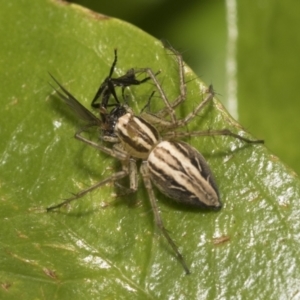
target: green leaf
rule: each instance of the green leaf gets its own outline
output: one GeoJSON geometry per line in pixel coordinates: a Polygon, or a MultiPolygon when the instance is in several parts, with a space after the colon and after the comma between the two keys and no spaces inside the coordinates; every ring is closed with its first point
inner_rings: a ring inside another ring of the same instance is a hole
{"type": "MultiPolygon", "coordinates": [[[[1,208],[0,215],[1,238],[0,245],[0,299],[71,299],[106,299],[168,299],[173,298],[200,299],[232,298],[239,294],[244,298],[255,299],[290,298],[299,294],[300,265],[297,250],[299,246],[299,201],[300,186],[298,178],[261,145],[247,145],[228,137],[194,138],[188,141],[204,154],[214,172],[224,206],[220,212],[209,212],[190,209],[174,204],[155,190],[166,227],[185,257],[193,274],[187,277],[165,240],[158,234],[145,190],[141,181],[137,196],[118,199],[117,203],[101,206],[114,200],[111,194],[116,191],[113,186],[106,186],[88,195],[56,213],[46,213],[45,208],[60,201],[75,192],[105,178],[121,167],[119,162],[72,138],[80,124],[78,120],[53,93],[48,72],[52,73],[86,108],[103,80],[107,75],[113,59],[113,48],[118,48],[119,59],[116,74],[121,75],[131,67],[150,67],[154,70],[161,70],[159,78],[169,98],[174,99],[179,92],[177,64],[172,55],[164,49],[161,43],[140,30],[122,21],[105,17],[79,7],[61,2],[36,0],[38,1],[1,2],[0,19],[0,38],[4,42],[0,50],[2,108],[1,112],[0,189],[1,208]]],[[[249,136],[226,112],[217,100],[204,109],[188,130],[228,128],[243,135],[249,136]]],[[[186,72],[188,97],[178,112],[182,117],[190,112],[202,99],[200,80],[187,67],[186,72]]],[[[129,98],[136,113],[145,105],[154,86],[148,83],[131,89],[129,98]]]]}
{"type": "Polygon", "coordinates": [[[300,103],[298,99],[298,88],[300,63],[297,58],[300,45],[300,37],[298,33],[300,22],[298,15],[300,8],[300,2],[288,0],[283,2],[269,1],[262,2],[258,0],[238,6],[239,31],[238,48],[238,60],[240,120],[258,135],[266,138],[268,147],[299,174],[300,170],[299,149],[298,142],[300,129],[299,118],[300,103]]]}

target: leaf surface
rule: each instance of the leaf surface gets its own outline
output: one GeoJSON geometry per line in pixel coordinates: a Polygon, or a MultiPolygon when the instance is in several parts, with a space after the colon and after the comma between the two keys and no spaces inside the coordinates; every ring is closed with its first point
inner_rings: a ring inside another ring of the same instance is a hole
{"type": "MultiPolygon", "coordinates": [[[[31,1],[5,2],[1,4],[0,21],[0,38],[5,41],[0,49],[2,107],[0,121],[1,144],[0,157],[0,197],[1,201],[0,222],[1,231],[0,253],[0,298],[14,299],[22,295],[22,299],[83,299],[111,298],[116,299],[222,299],[236,296],[263,299],[294,297],[298,294],[300,266],[298,255],[299,243],[299,179],[262,145],[247,145],[228,137],[193,138],[188,141],[204,155],[214,172],[224,206],[220,212],[192,210],[173,203],[155,190],[165,225],[189,264],[192,274],[186,276],[164,239],[157,233],[147,195],[141,180],[138,193],[134,196],[121,198],[112,204],[114,187],[108,185],[88,195],[56,213],[46,213],[45,208],[110,175],[121,167],[119,162],[72,138],[81,125],[76,117],[53,93],[49,71],[87,108],[99,85],[108,74],[113,58],[114,47],[118,49],[119,57],[116,73],[120,76],[130,68],[151,67],[154,71],[161,70],[159,79],[169,98],[174,99],[179,93],[177,64],[172,55],[164,49],[161,43],[132,25],[91,12],[80,7],[57,1],[31,1]],[[102,204],[108,204],[105,210],[102,204]]],[[[196,117],[189,130],[228,128],[238,133],[250,137],[227,113],[221,104],[216,100],[196,117]]],[[[185,117],[202,99],[202,82],[186,67],[188,97],[177,114],[185,117]]],[[[127,90],[133,109],[138,113],[155,87],[150,83],[127,90]]],[[[160,100],[158,96],[154,100],[154,107],[160,100]]]]}

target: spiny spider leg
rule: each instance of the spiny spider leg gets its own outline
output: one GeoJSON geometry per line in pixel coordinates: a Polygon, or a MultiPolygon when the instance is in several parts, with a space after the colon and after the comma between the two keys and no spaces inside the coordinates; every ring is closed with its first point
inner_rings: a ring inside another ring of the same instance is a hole
{"type": "Polygon", "coordinates": [[[169,132],[165,134],[164,133],[164,137],[172,139],[175,138],[183,138],[197,136],[197,137],[202,136],[230,136],[245,142],[248,143],[255,143],[259,144],[260,143],[264,143],[264,140],[251,140],[239,135],[232,132],[228,129],[224,129],[220,130],[208,130],[202,131],[182,132],[169,132]]]}
{"type": "Polygon", "coordinates": [[[152,98],[153,92],[151,95],[146,105],[141,112],[142,114],[141,116],[147,120],[151,123],[154,124],[164,132],[171,129],[175,130],[180,127],[182,127],[188,124],[204,107],[206,105],[213,99],[214,95],[214,93],[212,85],[210,85],[206,92],[208,94],[204,100],[202,100],[192,112],[188,114],[188,116],[183,119],[179,119],[175,121],[175,123],[163,119],[159,116],[157,116],[157,113],[154,114],[150,112],[144,112],[145,109],[150,107],[150,102],[152,98]]]}
{"type": "Polygon", "coordinates": [[[86,189],[79,192],[72,197],[71,197],[60,203],[59,204],[48,207],[47,210],[48,212],[54,210],[63,206],[70,203],[71,202],[82,197],[88,193],[98,188],[107,183],[119,180],[127,176],[128,176],[128,171],[122,170],[99,182],[91,186],[86,189]]]}
{"type": "MultiPolygon", "coordinates": [[[[144,113],[143,117],[149,121],[155,123],[155,125],[161,127],[163,131],[167,131],[167,129],[175,129],[185,126],[193,120],[198,114],[209,102],[213,100],[215,93],[211,84],[206,91],[207,95],[204,100],[199,103],[196,108],[183,119],[176,119],[175,113],[174,109],[186,99],[186,86],[184,78],[184,63],[181,54],[169,45],[167,47],[176,57],[178,63],[179,71],[179,77],[180,95],[176,98],[174,102],[170,103],[165,94],[158,80],[151,75],[152,71],[151,69],[144,69],[150,75],[162,98],[167,107],[159,111],[154,114],[148,113],[144,113]],[[160,118],[170,112],[171,109],[171,121],[169,122],[160,118]]],[[[227,129],[223,129],[221,130],[214,130],[191,132],[193,133],[185,132],[168,132],[164,134],[164,138],[174,138],[181,137],[213,135],[224,135],[231,136],[248,143],[263,143],[263,140],[251,140],[234,133],[227,129]]],[[[145,108],[150,107],[150,103],[153,93],[152,93],[146,105],[141,112],[143,112],[145,108]]]]}
{"type": "Polygon", "coordinates": [[[155,115],[158,118],[166,117],[164,116],[169,115],[171,119],[172,127],[177,127],[182,125],[175,126],[177,123],[177,119],[175,111],[175,108],[183,102],[186,98],[187,93],[186,89],[186,85],[184,77],[184,63],[181,54],[169,45],[170,46],[164,46],[167,48],[175,55],[178,63],[179,75],[179,83],[180,95],[172,102],[169,101],[160,83],[155,76],[151,68],[144,68],[135,71],[146,72],[153,81],[166,107],[155,113],[155,115]]]}
{"type": "Polygon", "coordinates": [[[170,116],[172,123],[176,123],[176,117],[175,112],[172,107],[161,85],[155,75],[155,74],[151,68],[142,68],[144,69],[135,70],[141,72],[146,72],[151,78],[154,83],[154,84],[159,92],[162,99],[170,116]]]}
{"type": "MultiPolygon", "coordinates": [[[[169,44],[163,43],[165,47],[171,51],[171,53],[175,55],[178,64],[179,74],[179,85],[180,93],[179,95],[171,104],[172,109],[174,109],[186,99],[187,92],[185,79],[184,72],[184,64],[183,60],[182,55],[169,44]]],[[[163,109],[157,112],[156,114],[158,117],[162,117],[166,116],[168,112],[167,112],[166,108],[163,108],[163,109]]]]}
{"type": "Polygon", "coordinates": [[[87,144],[92,147],[102,151],[103,152],[111,156],[120,160],[124,160],[128,159],[128,154],[124,153],[126,152],[117,151],[113,148],[110,148],[97,143],[90,140],[82,136],[81,133],[85,130],[83,129],[79,130],[81,131],[76,132],[75,137],[77,139],[87,144]]]}
{"type": "Polygon", "coordinates": [[[177,258],[182,265],[187,275],[191,273],[187,265],[183,256],[178,249],[178,248],[168,233],[168,232],[164,226],[162,219],[160,215],[153,189],[150,177],[149,170],[147,166],[147,161],[143,161],[140,170],[143,178],[144,184],[147,190],[150,201],[154,215],[155,223],[156,225],[160,230],[172,248],[177,257],[177,258]]]}
{"type": "Polygon", "coordinates": [[[143,108],[141,109],[140,114],[141,114],[146,110],[150,111],[150,106],[151,100],[153,96],[155,93],[155,91],[153,91],[150,95],[147,102],[143,108]]]}
{"type": "Polygon", "coordinates": [[[198,104],[196,108],[183,119],[177,120],[176,124],[174,124],[173,128],[176,129],[176,128],[185,126],[194,119],[201,110],[211,101],[212,101],[215,94],[214,90],[212,85],[210,85],[206,91],[207,95],[205,99],[198,104]]]}
{"type": "Polygon", "coordinates": [[[160,94],[161,97],[166,107],[157,112],[155,114],[157,118],[162,118],[169,114],[171,118],[173,125],[176,121],[176,117],[174,109],[186,99],[186,95],[187,93],[186,89],[186,85],[184,77],[184,63],[182,57],[182,55],[172,47],[170,45],[164,46],[169,49],[176,57],[178,63],[179,73],[179,81],[180,95],[171,103],[168,99],[161,85],[157,79],[155,77],[158,73],[154,74],[151,68],[135,69],[136,73],[139,72],[146,72],[153,81],[160,94]]]}
{"type": "Polygon", "coordinates": [[[126,196],[136,192],[138,188],[138,173],[137,168],[136,161],[130,158],[128,168],[129,166],[129,180],[130,184],[129,188],[124,186],[117,182],[114,182],[115,186],[116,186],[120,189],[122,189],[122,190],[121,194],[119,191],[117,194],[117,196],[126,196]]]}

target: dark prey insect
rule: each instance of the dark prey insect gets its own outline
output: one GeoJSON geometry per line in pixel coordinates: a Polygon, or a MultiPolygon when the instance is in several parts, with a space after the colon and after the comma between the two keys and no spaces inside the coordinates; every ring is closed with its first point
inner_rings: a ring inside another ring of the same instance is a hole
{"type": "MultiPolygon", "coordinates": [[[[106,127],[105,135],[114,135],[115,120],[119,117],[125,113],[123,107],[121,106],[114,87],[122,87],[122,97],[124,102],[126,102],[125,96],[124,94],[125,88],[134,85],[139,85],[147,81],[151,78],[146,76],[143,80],[138,80],[135,75],[144,71],[137,71],[131,68],[123,75],[119,77],[115,78],[112,77],[117,63],[117,48],[113,51],[115,55],[109,74],[101,84],[92,101],[91,106],[95,108],[99,109],[101,118],[104,125],[102,129],[104,131],[106,127]],[[107,113],[107,107],[115,107],[108,115],[107,113]],[[112,95],[114,102],[112,103],[108,103],[112,95]],[[100,102],[97,101],[100,99],[100,102]]],[[[154,75],[156,76],[159,72],[154,75]]]]}
{"type": "Polygon", "coordinates": [[[77,199],[109,182],[115,182],[129,175],[129,191],[134,192],[138,189],[138,177],[137,162],[141,161],[140,171],[147,191],[154,215],[155,222],[158,227],[172,248],[177,258],[185,270],[186,274],[190,273],[187,263],[166,229],[161,218],[152,184],[158,188],[162,193],[178,202],[194,207],[200,207],[216,209],[221,209],[221,204],[218,189],[210,168],[201,154],[193,147],[178,139],[194,136],[208,136],[225,135],[233,137],[248,143],[262,143],[262,140],[250,140],[232,132],[228,129],[187,132],[178,130],[191,122],[203,108],[207,104],[214,98],[214,92],[212,86],[203,92],[204,98],[186,117],[180,119],[176,118],[175,110],[186,98],[186,88],[184,78],[184,66],[181,55],[173,49],[171,49],[177,59],[179,70],[180,95],[172,102],[169,101],[155,74],[150,68],[132,70],[133,74],[145,72],[153,82],[164,104],[164,108],[154,114],[149,112],[142,112],[138,117],[126,103],[121,105],[116,97],[117,104],[109,111],[109,97],[118,86],[125,87],[131,85],[103,84],[102,92],[97,93],[101,101],[100,105],[104,110],[103,118],[99,119],[84,107],[63,87],[53,78],[60,87],[62,92],[57,91],[61,98],[68,104],[82,117],[88,122],[88,126],[95,126],[103,127],[110,117],[115,121],[109,125],[114,134],[100,137],[103,140],[114,144],[112,148],[101,143],[97,143],[86,138],[81,134],[85,129],[80,130],[75,134],[76,138],[101,151],[117,159],[122,161],[122,170],[116,172],[109,177],[78,193],[61,203],[47,208],[48,211],[56,209],[77,199]]]}

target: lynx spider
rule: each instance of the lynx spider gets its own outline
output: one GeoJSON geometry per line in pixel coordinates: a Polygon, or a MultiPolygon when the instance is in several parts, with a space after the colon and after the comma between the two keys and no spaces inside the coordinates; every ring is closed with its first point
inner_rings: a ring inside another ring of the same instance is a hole
{"type": "Polygon", "coordinates": [[[206,91],[206,96],[203,101],[198,104],[192,112],[182,119],[176,118],[175,109],[186,100],[186,86],[184,78],[184,64],[181,56],[178,52],[171,48],[177,60],[179,68],[180,95],[172,102],[169,101],[161,85],[156,77],[158,73],[154,73],[151,68],[134,69],[119,78],[132,78],[128,82],[119,84],[118,78],[110,80],[116,63],[116,56],[109,75],[100,87],[93,100],[92,106],[99,97],[103,101],[99,104],[101,120],[83,106],[51,75],[64,93],[56,91],[62,99],[84,119],[88,122],[87,126],[76,132],[75,138],[121,161],[123,169],[56,205],[48,207],[47,212],[56,209],[77,199],[109,182],[116,182],[125,177],[129,176],[130,187],[127,191],[136,192],[138,188],[138,178],[137,161],[142,160],[140,170],[150,201],[154,215],[155,222],[170,245],[187,274],[191,273],[184,258],[164,226],[156,201],[152,183],[163,193],[179,202],[196,207],[206,207],[216,209],[220,209],[222,205],[219,198],[219,193],[212,174],[205,160],[197,150],[185,143],[172,140],[194,136],[208,136],[224,135],[231,136],[248,143],[263,143],[263,140],[250,140],[232,132],[228,129],[187,132],[175,131],[190,123],[198,114],[214,97],[214,92],[211,85],[206,91]],[[121,86],[124,99],[124,87],[145,82],[151,78],[165,106],[164,108],[154,114],[143,111],[139,116],[135,116],[131,108],[126,104],[120,104],[115,92],[115,87],[121,86]],[[106,122],[110,118],[114,121],[109,124],[109,129],[115,134],[104,135],[100,138],[105,142],[114,143],[112,148],[94,142],[86,138],[82,134],[87,127],[94,126],[105,128],[106,122]],[[145,73],[149,76],[135,83],[135,77],[136,73],[145,73]],[[108,104],[111,95],[115,98],[116,104],[108,104]],[[106,111],[108,106],[115,106],[110,112],[106,111]],[[177,159],[180,155],[183,163],[177,159]],[[167,167],[160,167],[164,162],[167,167]]]}

